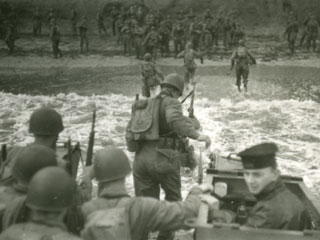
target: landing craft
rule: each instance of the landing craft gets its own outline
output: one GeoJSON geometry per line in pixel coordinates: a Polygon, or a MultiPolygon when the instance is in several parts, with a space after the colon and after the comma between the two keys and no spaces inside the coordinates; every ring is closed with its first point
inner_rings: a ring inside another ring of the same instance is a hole
{"type": "MultiPolygon", "coordinates": [[[[200,209],[198,219],[189,219],[185,224],[196,229],[195,234],[195,240],[202,240],[271,240],[320,240],[320,200],[315,197],[306,186],[302,178],[291,176],[282,175],[281,178],[288,188],[302,201],[306,208],[311,222],[309,227],[303,231],[272,230],[268,229],[257,229],[244,227],[237,223],[226,224],[226,223],[208,222],[208,208],[204,203],[200,209]]],[[[257,201],[249,191],[244,180],[242,167],[236,156],[232,156],[227,159],[218,155],[213,155],[206,177],[204,181],[210,183],[215,187],[216,191],[225,192],[226,195],[222,198],[227,209],[237,213],[237,218],[241,220],[241,212],[250,210],[257,201]]]]}

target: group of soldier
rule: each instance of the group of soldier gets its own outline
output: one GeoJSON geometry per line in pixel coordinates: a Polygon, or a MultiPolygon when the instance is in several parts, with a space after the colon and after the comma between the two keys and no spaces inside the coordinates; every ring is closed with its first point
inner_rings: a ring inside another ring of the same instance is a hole
{"type": "MultiPolygon", "coordinates": [[[[150,231],[160,231],[157,239],[174,239],[174,230],[184,228],[187,219],[196,217],[202,201],[210,205],[209,220],[227,223],[237,221],[237,213],[228,210],[218,209],[219,200],[209,194],[214,190],[211,183],[203,183],[192,188],[186,199],[182,202],[180,168],[185,167],[194,168],[194,153],[188,146],[188,138],[204,143],[207,149],[211,144],[210,137],[199,132],[201,124],[194,115],[184,116],[179,98],[184,94],[184,79],[175,73],[167,75],[161,85],[161,92],[154,98],[136,100],[132,107],[132,115],[127,127],[125,137],[128,150],[134,152],[133,173],[135,197],[130,197],[125,186],[125,177],[131,173],[131,165],[129,159],[123,150],[114,146],[108,146],[95,152],[92,163],[83,168],[80,180],[74,165],[75,149],[68,150],[66,154],[61,154],[57,142],[60,134],[64,129],[61,115],[55,110],[43,107],[32,112],[29,123],[29,131],[34,137],[34,141],[26,146],[15,146],[5,155],[2,148],[0,199],[1,203],[1,239],[15,239],[19,240],[30,239],[78,239],[91,240],[114,239],[147,239],[150,231]],[[98,183],[97,196],[93,196],[93,178],[98,183]],[[160,188],[164,190],[166,201],[160,201],[160,188]]],[[[308,226],[308,216],[302,203],[281,181],[276,159],[277,146],[273,143],[262,143],[249,148],[237,154],[241,159],[244,170],[244,177],[250,192],[256,196],[257,202],[241,223],[247,227],[294,230],[301,231],[308,226]]]]}
{"type": "Polygon", "coordinates": [[[141,6],[131,6],[128,13],[124,15],[121,10],[116,17],[115,21],[116,29],[114,33],[118,35],[118,42],[122,42],[124,46],[124,54],[130,54],[131,47],[135,47],[137,59],[141,59],[143,55],[143,51],[151,54],[155,60],[158,51],[160,50],[161,56],[168,56],[170,53],[170,41],[173,41],[175,55],[181,52],[187,42],[191,42],[195,50],[209,51],[215,46],[217,47],[221,40],[225,49],[228,50],[233,46],[237,44],[238,40],[243,39],[245,35],[243,28],[240,23],[229,17],[222,17],[214,18],[209,9],[200,15],[196,15],[191,8],[187,12],[181,11],[177,12],[175,16],[163,16],[159,11],[144,13],[144,8],[141,6]]]}
{"type": "MultiPolygon", "coordinates": [[[[311,46],[314,53],[316,50],[316,42],[318,38],[319,26],[319,24],[314,14],[310,13],[309,13],[305,20],[303,22],[303,28],[299,46],[302,47],[303,44],[306,39],[306,46],[308,53],[310,50],[311,46]]],[[[298,36],[299,30],[299,26],[297,16],[293,13],[295,12],[290,12],[287,24],[285,31],[285,35],[287,39],[290,52],[293,55],[295,52],[295,44],[298,36]]]]}

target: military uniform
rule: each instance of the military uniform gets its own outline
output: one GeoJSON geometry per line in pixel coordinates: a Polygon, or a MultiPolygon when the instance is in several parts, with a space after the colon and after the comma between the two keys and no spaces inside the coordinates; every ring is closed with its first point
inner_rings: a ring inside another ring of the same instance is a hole
{"type": "Polygon", "coordinates": [[[173,32],[173,36],[174,44],[175,54],[178,55],[183,49],[185,45],[185,30],[181,25],[181,23],[178,23],[177,26],[174,27],[173,32]]]}
{"type": "Polygon", "coordinates": [[[197,66],[194,60],[197,57],[201,57],[201,54],[198,52],[190,48],[192,47],[189,45],[190,47],[180,53],[179,53],[177,57],[179,58],[183,57],[184,58],[185,76],[185,83],[189,84],[192,83],[193,83],[194,79],[195,69],[196,71],[197,66]]]}
{"type": "Polygon", "coordinates": [[[170,35],[170,31],[163,22],[159,29],[160,42],[161,50],[161,56],[164,57],[165,55],[169,55],[169,47],[170,35]]]}
{"type": "Polygon", "coordinates": [[[177,148],[178,140],[178,136],[186,136],[193,139],[197,139],[200,135],[193,124],[191,120],[184,116],[183,116],[181,103],[176,99],[171,97],[170,93],[166,91],[162,91],[159,96],[161,97],[160,114],[160,140],[156,141],[145,141],[139,145],[139,150],[136,152],[133,167],[134,183],[136,196],[147,196],[159,199],[160,187],[161,186],[165,192],[165,199],[169,201],[176,201],[181,200],[180,164],[180,153],[177,148]]]}
{"type": "Polygon", "coordinates": [[[287,35],[288,42],[289,48],[291,54],[294,54],[295,50],[295,43],[298,33],[299,30],[298,23],[296,20],[292,19],[288,25],[285,32],[287,35]]]}
{"type": "Polygon", "coordinates": [[[83,52],[84,50],[84,45],[86,46],[86,50],[88,53],[89,49],[89,43],[88,32],[88,28],[86,20],[83,20],[78,27],[79,31],[80,39],[80,51],[83,52]]]}
{"type": "Polygon", "coordinates": [[[244,177],[250,192],[256,197],[257,202],[249,212],[247,219],[244,219],[243,225],[247,227],[258,228],[277,229],[301,231],[309,224],[306,210],[302,203],[283,183],[277,171],[276,154],[278,150],[277,146],[273,143],[262,143],[249,148],[237,154],[241,159],[244,170],[244,177]],[[259,176],[263,174],[263,178],[259,176]]]}
{"type": "Polygon", "coordinates": [[[34,13],[33,18],[33,35],[36,36],[41,35],[42,29],[42,17],[38,8],[34,13]]]}
{"type": "Polygon", "coordinates": [[[142,75],[143,85],[143,96],[148,97],[155,97],[155,96],[151,94],[156,87],[160,85],[160,79],[159,81],[158,76],[162,79],[163,79],[163,75],[162,73],[155,64],[150,61],[151,59],[148,61],[146,61],[141,64],[142,75]]]}
{"type": "Polygon", "coordinates": [[[106,27],[105,29],[104,19],[102,13],[99,11],[97,14],[97,25],[99,34],[106,33],[106,27]]]}
{"type": "Polygon", "coordinates": [[[130,198],[125,188],[125,177],[130,174],[131,168],[128,157],[121,149],[110,146],[96,152],[92,167],[94,177],[98,184],[98,198],[86,203],[82,207],[82,211],[86,220],[86,224],[82,236],[86,240],[115,239],[131,239],[135,240],[140,239],[146,240],[149,232],[162,230],[169,231],[183,228],[185,220],[196,216],[200,203],[200,194],[211,190],[212,186],[208,184],[203,184],[192,189],[184,202],[176,202],[172,203],[165,201],[160,201],[152,198],[140,197],[130,198]]]}
{"type": "Polygon", "coordinates": [[[241,79],[243,79],[243,83],[246,90],[247,90],[248,79],[249,73],[249,64],[255,64],[256,62],[255,58],[253,56],[244,45],[243,46],[239,46],[237,50],[233,52],[231,59],[232,67],[235,63],[236,65],[236,85],[238,86],[238,90],[241,91],[241,79]]]}
{"type": "Polygon", "coordinates": [[[257,228],[282,229],[285,230],[294,230],[299,231],[303,230],[306,225],[307,221],[307,216],[305,208],[302,203],[284,184],[279,177],[277,181],[273,182],[264,189],[260,194],[256,195],[257,203],[250,212],[247,220],[245,226],[257,228]]]}
{"type": "Polygon", "coordinates": [[[231,37],[232,25],[230,19],[227,19],[223,25],[223,40],[225,49],[229,49],[231,41],[231,37]]]}
{"type": "Polygon", "coordinates": [[[121,35],[123,43],[124,49],[124,54],[130,55],[131,49],[131,37],[130,24],[128,20],[124,23],[124,24],[121,29],[121,35]]]}
{"type": "Polygon", "coordinates": [[[150,31],[146,36],[144,40],[143,44],[145,48],[145,52],[148,53],[150,53],[152,55],[154,62],[156,59],[156,58],[158,47],[160,37],[158,32],[156,31],[154,27],[152,27],[150,31]]]}
{"type": "Polygon", "coordinates": [[[80,238],[73,235],[67,232],[65,226],[59,223],[49,222],[30,222],[24,223],[14,225],[6,230],[0,235],[0,239],[3,240],[15,239],[16,240],[80,240],[80,238]]]}
{"type": "Polygon", "coordinates": [[[50,36],[52,42],[52,46],[54,58],[62,57],[62,53],[60,49],[59,50],[59,46],[61,38],[61,34],[59,29],[57,25],[55,24],[54,23],[51,29],[50,36]]]}
{"type": "MultiPolygon", "coordinates": [[[[154,231],[162,231],[160,230],[170,231],[180,229],[184,227],[184,223],[186,219],[196,217],[198,213],[198,209],[200,205],[200,199],[196,196],[203,192],[199,189],[194,187],[184,202],[174,202],[172,203],[164,201],[159,201],[155,199],[140,197],[130,198],[125,190],[115,189],[103,189],[98,198],[83,205],[82,210],[86,219],[90,218],[90,214],[98,210],[118,207],[117,206],[119,202],[124,199],[127,201],[126,207],[128,210],[131,238],[133,240],[147,239],[148,233],[154,231]]],[[[88,240],[85,236],[85,232],[84,230],[83,239],[88,240]]]]}
{"type": "Polygon", "coordinates": [[[316,49],[316,42],[318,35],[319,29],[319,25],[315,18],[313,16],[310,21],[308,23],[306,27],[307,29],[307,50],[309,51],[312,44],[313,51],[317,50],[316,49]]]}
{"type": "Polygon", "coordinates": [[[8,22],[6,26],[6,32],[5,39],[4,39],[7,46],[9,50],[9,52],[11,55],[14,51],[15,47],[16,33],[16,29],[14,25],[10,22],[8,22]]]}
{"type": "Polygon", "coordinates": [[[74,8],[71,13],[71,28],[73,36],[76,36],[77,34],[77,26],[78,18],[78,14],[74,8]]]}
{"type": "Polygon", "coordinates": [[[143,48],[142,44],[143,40],[144,30],[142,27],[137,24],[135,24],[133,30],[133,34],[135,46],[136,52],[136,58],[138,59],[142,59],[143,53],[143,48]]]}

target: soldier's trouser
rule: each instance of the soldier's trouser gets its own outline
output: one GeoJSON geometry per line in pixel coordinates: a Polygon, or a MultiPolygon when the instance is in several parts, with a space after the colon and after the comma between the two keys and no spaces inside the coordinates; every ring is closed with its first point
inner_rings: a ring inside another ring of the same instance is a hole
{"type": "Polygon", "coordinates": [[[13,39],[9,39],[11,38],[8,39],[5,41],[10,53],[13,53],[14,52],[15,44],[15,40],[13,39]]]}
{"type": "Polygon", "coordinates": [[[137,59],[142,59],[143,55],[143,49],[142,42],[142,38],[138,37],[137,36],[134,40],[135,44],[136,56],[137,59]]]}
{"type": "Polygon", "coordinates": [[[317,35],[319,34],[315,33],[309,33],[307,37],[307,50],[309,51],[311,44],[314,52],[316,49],[316,45],[317,35]]]}
{"type": "MultiPolygon", "coordinates": [[[[171,156],[170,159],[158,151],[156,143],[149,142],[148,145],[142,146],[141,150],[136,153],[133,165],[133,170],[135,194],[137,196],[141,196],[152,197],[158,199],[160,198],[160,187],[164,190],[165,194],[165,200],[170,201],[182,201],[181,192],[180,165],[179,159],[180,155],[172,154],[167,154],[171,156]]],[[[158,240],[173,240],[174,236],[174,232],[164,232],[159,232],[158,240]]]]}
{"type": "Polygon", "coordinates": [[[130,36],[128,35],[124,35],[123,38],[124,54],[130,54],[131,50],[130,43],[130,36]]]}
{"type": "Polygon", "coordinates": [[[116,22],[114,19],[112,22],[112,30],[113,36],[116,36],[116,22]]]}
{"type": "Polygon", "coordinates": [[[307,36],[307,32],[304,28],[300,42],[300,47],[301,47],[305,40],[307,36]]]}
{"type": "Polygon", "coordinates": [[[60,41],[58,40],[54,40],[53,42],[52,40],[52,44],[53,54],[55,58],[59,57],[57,56],[62,57],[62,53],[60,49],[59,48],[60,41]]]}
{"type": "Polygon", "coordinates": [[[80,48],[82,53],[84,46],[85,44],[86,46],[86,51],[90,50],[89,49],[89,40],[87,35],[85,34],[86,35],[81,35],[80,38],[80,48]]]}
{"type": "Polygon", "coordinates": [[[157,54],[157,48],[156,46],[152,46],[148,45],[150,46],[146,46],[146,51],[144,52],[149,53],[152,55],[154,61],[156,60],[157,54]]]}
{"type": "Polygon", "coordinates": [[[212,35],[210,34],[205,34],[204,39],[204,45],[206,49],[210,49],[212,46],[212,35]]]}
{"type": "Polygon", "coordinates": [[[41,22],[38,21],[34,23],[33,30],[33,35],[36,36],[41,34],[42,26],[41,22]]]}
{"type": "Polygon", "coordinates": [[[76,22],[72,22],[71,24],[71,28],[73,36],[76,36],[77,34],[77,23],[76,22]]]}
{"type": "Polygon", "coordinates": [[[241,85],[241,79],[243,79],[243,83],[246,88],[248,83],[249,70],[249,66],[244,66],[239,64],[239,65],[236,66],[236,84],[239,88],[241,85]]]}
{"type": "Polygon", "coordinates": [[[183,40],[179,39],[177,40],[175,40],[174,43],[175,53],[176,55],[179,54],[182,50],[183,52],[184,44],[183,40]]]}
{"type": "Polygon", "coordinates": [[[193,83],[195,72],[196,68],[192,67],[187,67],[186,65],[185,70],[185,83],[188,84],[193,83]]]}
{"type": "Polygon", "coordinates": [[[106,33],[106,29],[104,23],[102,22],[98,22],[98,30],[99,34],[104,33],[106,33]]]}
{"type": "Polygon", "coordinates": [[[231,40],[231,38],[230,31],[228,31],[224,33],[224,47],[227,49],[229,49],[230,44],[231,40]]]}

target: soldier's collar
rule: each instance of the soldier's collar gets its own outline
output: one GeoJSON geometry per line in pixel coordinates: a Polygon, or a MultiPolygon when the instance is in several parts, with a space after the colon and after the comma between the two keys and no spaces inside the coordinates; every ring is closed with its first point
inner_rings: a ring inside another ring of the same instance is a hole
{"type": "Polygon", "coordinates": [[[255,195],[258,201],[264,199],[269,199],[273,197],[276,193],[284,188],[285,188],[285,186],[280,177],[277,180],[272,182],[263,189],[259,194],[255,195]]]}

